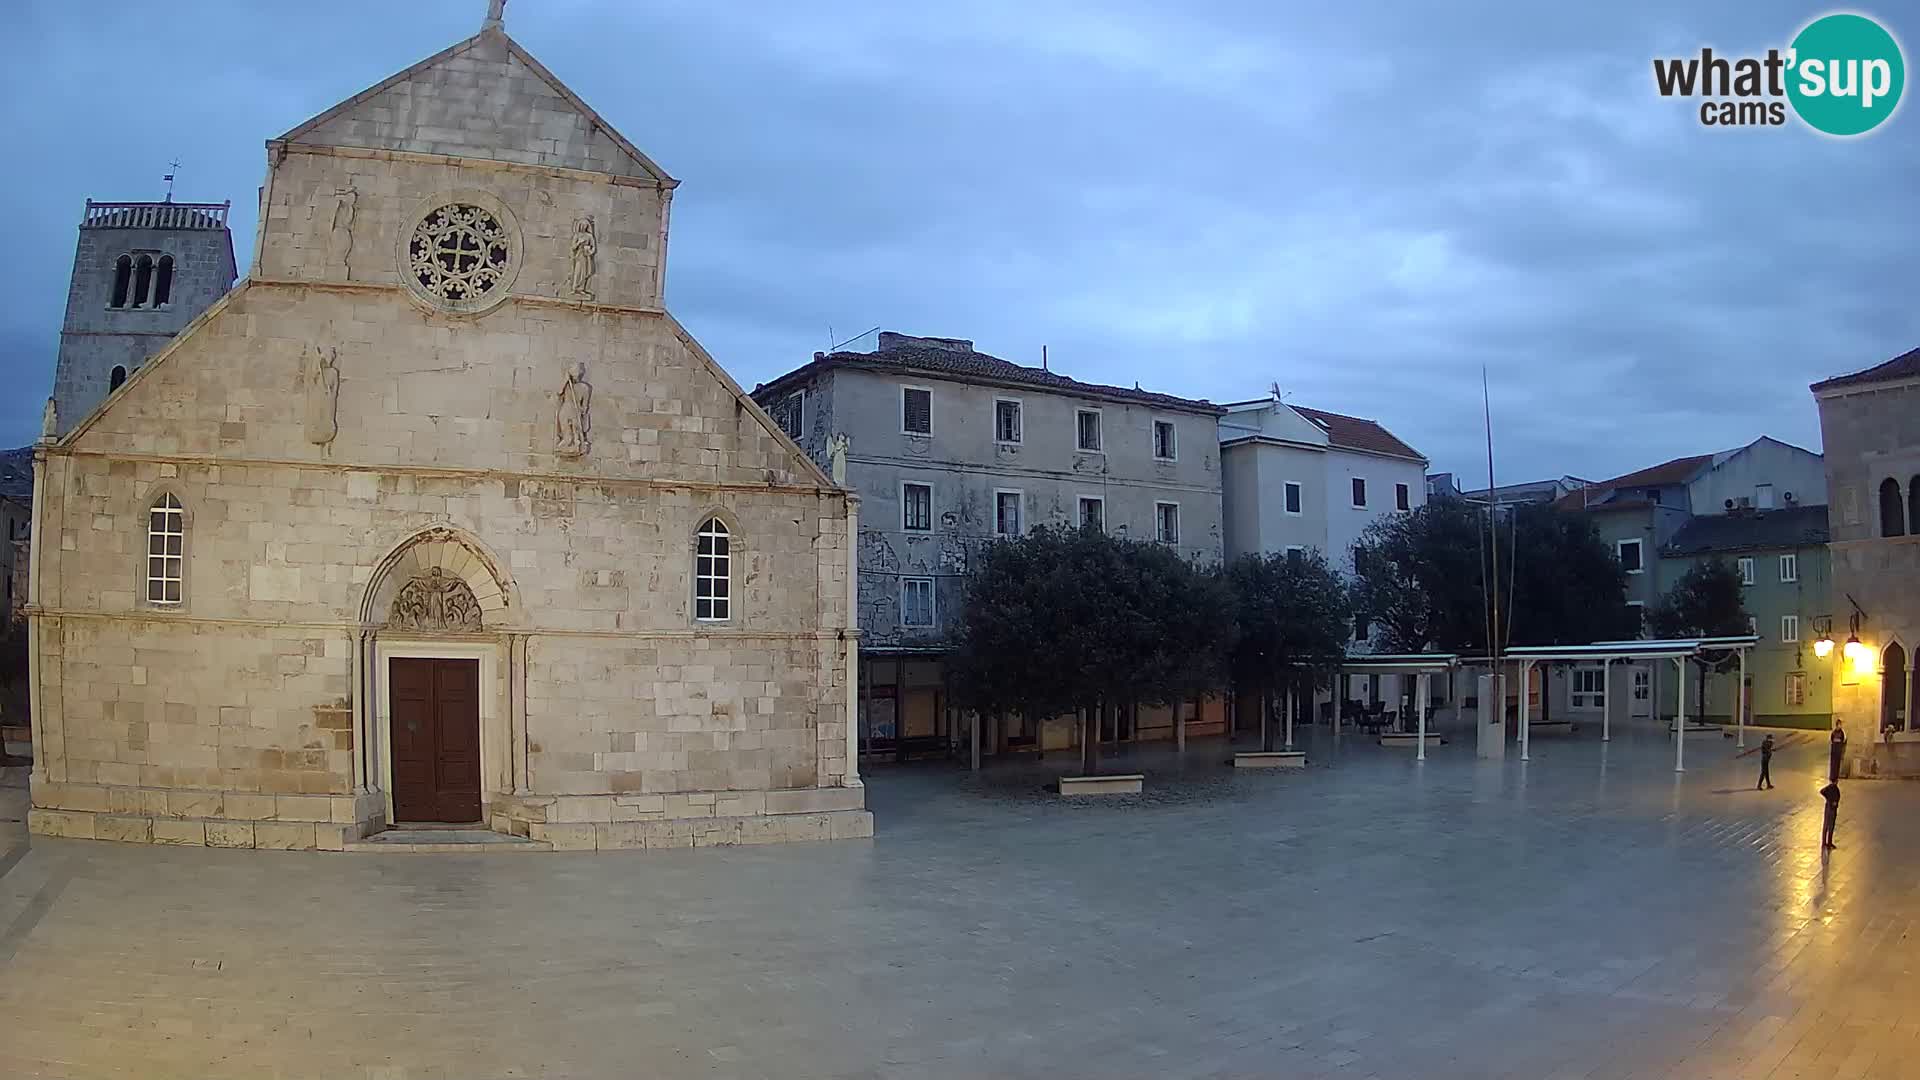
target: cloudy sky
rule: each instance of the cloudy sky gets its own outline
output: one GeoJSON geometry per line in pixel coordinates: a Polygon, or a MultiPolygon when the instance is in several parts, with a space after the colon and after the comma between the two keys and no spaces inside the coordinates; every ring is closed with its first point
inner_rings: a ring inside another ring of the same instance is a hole
{"type": "MultiPolygon", "coordinates": [[[[1868,365],[1920,343],[1920,115],[1913,104],[1867,139],[1830,141],[1802,127],[1706,130],[1690,105],[1653,94],[1650,58],[1779,47],[1826,5],[1759,0],[1582,4],[1346,0],[1336,5],[1243,0],[980,0],[949,6],[877,0],[512,0],[507,30],[677,178],[668,303],[742,383],[764,381],[870,326],[975,339],[980,349],[1031,364],[1045,343],[1057,368],[1075,376],[1224,401],[1261,395],[1275,381],[1296,402],[1378,418],[1445,469],[1482,475],[1480,371],[1488,369],[1503,482],[1569,473],[1600,478],[1680,454],[1738,446],[1763,433],[1818,449],[1810,380],[1868,365]]],[[[157,198],[168,160],[180,158],[180,199],[235,202],[236,248],[250,250],[266,139],[478,29],[485,0],[105,3],[11,0],[0,143],[12,148],[0,179],[14,249],[0,269],[0,446],[30,441],[51,379],[82,201],[157,198]]],[[[1890,23],[1914,59],[1920,16],[1890,23]]]]}

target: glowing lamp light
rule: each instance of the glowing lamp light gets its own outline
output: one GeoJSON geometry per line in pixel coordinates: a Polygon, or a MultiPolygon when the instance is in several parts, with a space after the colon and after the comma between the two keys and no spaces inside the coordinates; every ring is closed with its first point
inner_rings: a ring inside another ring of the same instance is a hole
{"type": "Polygon", "coordinates": [[[1813,643],[1813,650],[1816,656],[1823,659],[1830,656],[1834,647],[1834,641],[1829,637],[1824,636],[1813,643]]]}
{"type": "Polygon", "coordinates": [[[1869,673],[1872,669],[1872,651],[1859,640],[1856,635],[1850,635],[1843,647],[1843,655],[1852,665],[1855,672],[1859,674],[1869,673]]]}

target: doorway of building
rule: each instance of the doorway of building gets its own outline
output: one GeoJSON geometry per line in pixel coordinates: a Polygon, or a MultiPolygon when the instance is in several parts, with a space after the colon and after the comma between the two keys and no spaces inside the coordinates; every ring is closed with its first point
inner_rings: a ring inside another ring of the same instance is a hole
{"type": "Polygon", "coordinates": [[[408,658],[393,657],[388,661],[391,702],[391,751],[394,817],[397,822],[471,823],[480,820],[479,661],[468,659],[408,658]]]}

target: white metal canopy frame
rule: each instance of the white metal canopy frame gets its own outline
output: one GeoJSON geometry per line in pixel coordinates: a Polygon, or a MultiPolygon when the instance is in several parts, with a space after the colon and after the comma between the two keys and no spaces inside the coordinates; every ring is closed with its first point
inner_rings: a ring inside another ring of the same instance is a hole
{"type": "Polygon", "coordinates": [[[1428,653],[1393,654],[1349,653],[1334,662],[1335,678],[1333,697],[1333,729],[1336,737],[1340,732],[1345,693],[1342,681],[1351,670],[1369,674],[1416,674],[1417,749],[1416,760],[1425,760],[1430,702],[1430,679],[1436,673],[1450,673],[1461,663],[1458,654],[1428,653]]]}
{"type": "MultiPolygon", "coordinates": [[[[1747,703],[1746,668],[1747,652],[1758,642],[1758,635],[1745,635],[1676,639],[1597,642],[1588,645],[1515,647],[1507,649],[1499,661],[1516,660],[1521,666],[1519,738],[1521,761],[1529,760],[1529,671],[1535,663],[1600,663],[1606,673],[1614,661],[1642,661],[1671,660],[1676,664],[1677,704],[1675,723],[1675,772],[1684,772],[1684,746],[1686,731],[1686,693],[1685,662],[1703,654],[1737,652],[1740,664],[1739,697],[1736,713],[1737,746],[1744,747],[1744,721],[1747,703]]],[[[1603,674],[1603,741],[1609,741],[1613,696],[1607,674],[1603,674]]]]}

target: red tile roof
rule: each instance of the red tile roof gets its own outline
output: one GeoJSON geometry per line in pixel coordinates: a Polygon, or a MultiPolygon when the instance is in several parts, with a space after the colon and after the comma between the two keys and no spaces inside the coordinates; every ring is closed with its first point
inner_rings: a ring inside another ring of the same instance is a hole
{"type": "Polygon", "coordinates": [[[1823,390],[1861,384],[1920,377],[1920,348],[1915,348],[1881,364],[1858,372],[1834,377],[1812,384],[1811,390],[1817,392],[1823,390]]]}
{"type": "MultiPolygon", "coordinates": [[[[1587,489],[1573,491],[1554,502],[1555,509],[1601,509],[1591,504],[1609,492],[1621,489],[1657,487],[1687,483],[1702,469],[1711,465],[1713,454],[1685,456],[1590,485],[1587,489]]],[[[1644,498],[1618,499],[1602,505],[1609,509],[1621,509],[1652,504],[1644,498]]]]}
{"type": "Polygon", "coordinates": [[[1328,434],[1330,446],[1413,459],[1424,463],[1427,459],[1375,421],[1318,410],[1296,405],[1289,406],[1319,426],[1328,434]]]}

